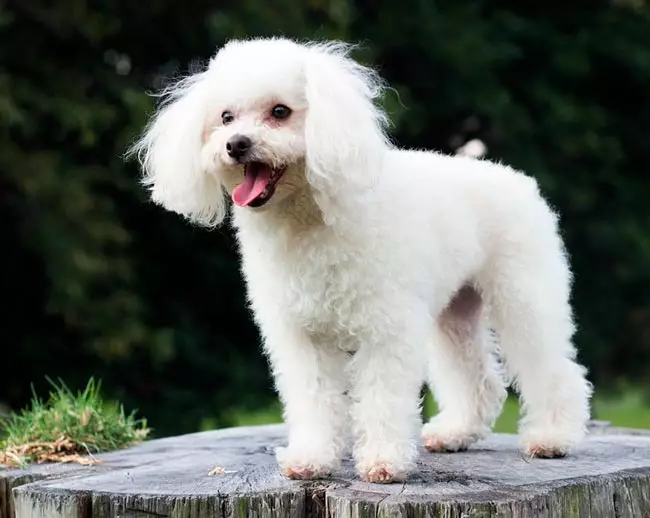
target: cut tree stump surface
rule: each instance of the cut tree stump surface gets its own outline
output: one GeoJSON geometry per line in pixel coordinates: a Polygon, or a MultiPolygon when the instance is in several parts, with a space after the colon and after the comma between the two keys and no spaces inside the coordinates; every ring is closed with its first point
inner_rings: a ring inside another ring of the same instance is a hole
{"type": "Polygon", "coordinates": [[[280,517],[295,518],[438,517],[626,517],[635,518],[650,517],[650,437],[647,433],[596,426],[588,438],[574,454],[564,459],[528,459],[519,452],[515,435],[495,434],[476,444],[468,452],[448,454],[421,453],[417,471],[404,484],[376,485],[359,481],[349,458],[330,480],[307,482],[289,481],[282,477],[275,462],[274,448],[285,443],[285,428],[279,425],[219,430],[151,441],[127,450],[99,455],[103,462],[92,466],[62,465],[37,465],[24,470],[0,470],[0,517],[4,518],[177,517],[280,517]],[[226,473],[208,475],[216,467],[222,468],[226,473]]]}

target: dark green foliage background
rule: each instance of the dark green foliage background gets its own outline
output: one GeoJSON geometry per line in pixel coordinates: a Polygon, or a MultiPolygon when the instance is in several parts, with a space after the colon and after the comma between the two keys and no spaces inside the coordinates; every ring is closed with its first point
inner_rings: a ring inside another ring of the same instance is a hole
{"type": "Polygon", "coordinates": [[[395,89],[386,98],[396,141],[404,146],[433,148],[448,152],[469,138],[479,137],[487,144],[490,156],[533,174],[562,216],[563,230],[575,269],[575,306],[581,328],[576,340],[593,379],[604,388],[623,378],[643,381],[650,364],[650,210],[648,182],[650,107],[650,8],[643,0],[548,3],[501,0],[357,0],[135,1],[24,0],[0,3],[0,280],[2,288],[0,376],[0,400],[16,408],[28,402],[31,382],[46,390],[44,375],[63,378],[72,387],[83,386],[90,375],[102,378],[109,395],[141,410],[159,435],[196,430],[207,418],[212,425],[227,425],[236,412],[267,406],[273,398],[269,376],[244,299],[233,239],[227,228],[206,233],[151,205],[139,185],[136,165],[123,163],[122,153],[144,125],[154,106],[148,92],[209,57],[226,38],[279,34],[308,39],[335,38],[364,43],[356,57],[377,67],[395,89]]]}

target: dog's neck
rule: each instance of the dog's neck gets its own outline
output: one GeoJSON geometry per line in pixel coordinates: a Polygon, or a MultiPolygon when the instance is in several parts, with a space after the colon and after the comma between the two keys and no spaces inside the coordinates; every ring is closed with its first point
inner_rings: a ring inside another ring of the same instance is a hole
{"type": "Polygon", "coordinates": [[[273,221],[273,225],[288,225],[299,231],[317,227],[322,227],[325,222],[322,211],[318,204],[310,187],[306,185],[304,187],[269,211],[269,216],[273,221]]]}
{"type": "Polygon", "coordinates": [[[359,218],[372,211],[372,205],[359,201],[373,191],[372,186],[361,184],[357,185],[352,183],[345,187],[346,193],[344,197],[338,189],[344,189],[339,185],[335,185],[333,190],[331,184],[315,185],[305,182],[298,190],[285,199],[262,210],[234,207],[233,218],[234,226],[238,228],[246,227],[271,235],[281,232],[295,236],[317,230],[331,230],[341,237],[347,235],[354,239],[355,229],[359,228],[359,218]],[[354,209],[356,204],[364,206],[363,215],[354,209]]]}
{"type": "Polygon", "coordinates": [[[281,230],[285,230],[289,234],[296,234],[316,228],[322,228],[325,224],[323,214],[309,186],[305,185],[304,187],[276,205],[271,206],[264,210],[254,212],[249,209],[234,208],[233,221],[236,227],[253,226],[270,233],[276,233],[281,230]]]}
{"type": "Polygon", "coordinates": [[[276,205],[269,207],[265,210],[254,212],[248,209],[235,208],[233,215],[233,222],[236,228],[246,227],[255,229],[269,235],[276,235],[280,232],[295,236],[317,230],[321,231],[329,229],[340,235],[352,234],[357,226],[349,220],[353,213],[347,208],[343,206],[343,201],[335,197],[316,191],[309,185],[305,185],[304,187],[276,205]]]}

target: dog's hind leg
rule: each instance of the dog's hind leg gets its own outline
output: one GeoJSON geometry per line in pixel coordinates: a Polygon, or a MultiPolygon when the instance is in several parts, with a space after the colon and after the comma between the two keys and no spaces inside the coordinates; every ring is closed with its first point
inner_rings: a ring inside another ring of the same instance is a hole
{"type": "Polygon", "coordinates": [[[489,300],[490,316],[499,339],[500,348],[508,374],[521,396],[523,416],[519,426],[523,448],[526,453],[540,457],[557,457],[565,455],[583,437],[589,417],[589,402],[591,387],[585,376],[585,369],[576,362],[576,352],[571,340],[574,330],[569,298],[570,272],[557,235],[539,218],[535,232],[530,231],[509,238],[516,248],[497,256],[483,278],[486,296],[489,300]]]}
{"type": "Polygon", "coordinates": [[[438,318],[429,352],[429,386],[433,392],[439,407],[439,413],[423,426],[422,435],[426,450],[451,452],[465,449],[471,444],[489,432],[502,407],[506,394],[504,382],[495,354],[496,346],[487,325],[481,296],[474,288],[467,286],[459,291],[449,305],[438,318]]]}

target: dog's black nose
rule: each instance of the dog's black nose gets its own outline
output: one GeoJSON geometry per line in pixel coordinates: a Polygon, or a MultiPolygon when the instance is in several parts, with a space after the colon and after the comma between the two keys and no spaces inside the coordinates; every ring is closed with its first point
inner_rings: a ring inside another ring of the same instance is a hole
{"type": "Polygon", "coordinates": [[[227,141],[226,145],[226,149],[229,156],[237,160],[241,159],[250,149],[252,147],[252,143],[251,139],[243,135],[238,134],[233,136],[227,141]]]}

